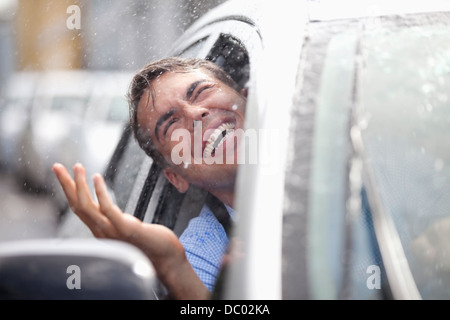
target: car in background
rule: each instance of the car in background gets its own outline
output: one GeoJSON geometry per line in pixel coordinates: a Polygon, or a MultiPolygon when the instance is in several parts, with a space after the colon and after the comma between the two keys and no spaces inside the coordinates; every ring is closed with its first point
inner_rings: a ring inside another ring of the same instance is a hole
{"type": "Polygon", "coordinates": [[[35,189],[52,190],[55,180],[51,172],[51,164],[57,161],[66,164],[72,163],[79,156],[82,133],[81,129],[86,110],[91,87],[90,79],[86,71],[52,71],[43,73],[40,79],[34,95],[29,120],[21,138],[21,152],[20,173],[25,184],[30,188],[35,189]]]}
{"type": "Polygon", "coordinates": [[[70,167],[77,162],[84,162],[89,175],[102,170],[108,161],[120,137],[122,129],[128,118],[128,105],[125,97],[126,91],[132,76],[125,72],[96,72],[75,70],[77,71],[55,71],[42,73],[34,95],[29,120],[25,129],[21,134],[20,145],[20,169],[18,173],[19,180],[24,182],[27,188],[40,190],[54,194],[54,198],[58,206],[63,210],[66,206],[66,200],[60,187],[51,169],[53,163],[58,162],[70,167]]]}
{"type": "Polygon", "coordinates": [[[3,100],[1,101],[0,112],[0,168],[12,174],[16,174],[20,160],[20,142],[21,136],[29,120],[31,107],[40,74],[37,72],[24,71],[14,73],[10,76],[2,92],[3,100]]]}
{"type": "MultiPolygon", "coordinates": [[[[404,1],[359,2],[354,7],[343,1],[298,1],[281,4],[271,1],[238,1],[230,0],[209,12],[190,27],[167,55],[207,58],[220,65],[248,92],[245,129],[258,130],[258,161],[241,163],[238,174],[235,209],[237,219],[231,234],[241,245],[231,250],[235,259],[223,269],[223,275],[213,294],[213,298],[238,300],[307,299],[448,299],[450,290],[449,264],[450,152],[446,138],[450,133],[449,101],[450,89],[450,4],[440,1],[428,1],[425,7],[404,1]]],[[[204,202],[204,192],[192,187],[183,195],[167,182],[159,167],[138,147],[127,125],[104,173],[111,195],[120,209],[146,222],[166,225],[180,235],[191,218],[198,214],[204,202]]],[[[74,226],[82,222],[69,211],[61,225],[62,237],[90,236],[74,226]]],[[[158,297],[164,296],[164,290],[155,289],[158,297]]]]}
{"type": "Polygon", "coordinates": [[[82,125],[83,141],[80,148],[82,150],[79,161],[84,164],[89,173],[103,172],[107,163],[111,157],[125,127],[128,123],[129,115],[129,106],[126,96],[133,74],[129,72],[115,71],[97,71],[90,74],[92,85],[82,125]]]}

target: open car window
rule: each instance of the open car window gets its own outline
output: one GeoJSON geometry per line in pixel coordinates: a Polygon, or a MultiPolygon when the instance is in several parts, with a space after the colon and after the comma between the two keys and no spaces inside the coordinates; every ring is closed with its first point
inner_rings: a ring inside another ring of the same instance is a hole
{"type": "MultiPolygon", "coordinates": [[[[120,208],[146,222],[163,224],[174,230],[177,235],[181,235],[189,220],[200,212],[203,205],[206,193],[198,188],[191,186],[186,194],[181,194],[168,182],[161,170],[139,147],[133,136],[131,130],[125,128],[121,142],[118,145],[105,174],[107,182],[111,190],[112,195],[120,208]]],[[[181,40],[175,47],[170,55],[186,57],[201,57],[214,62],[223,68],[238,84],[242,88],[246,87],[250,74],[250,62],[251,58],[261,46],[261,41],[256,29],[243,22],[237,21],[221,21],[208,25],[187,38],[181,40]]]]}

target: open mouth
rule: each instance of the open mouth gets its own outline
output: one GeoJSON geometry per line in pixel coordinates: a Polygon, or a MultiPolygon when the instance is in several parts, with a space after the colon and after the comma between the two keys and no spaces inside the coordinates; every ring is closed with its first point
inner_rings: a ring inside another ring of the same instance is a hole
{"type": "Polygon", "coordinates": [[[233,133],[235,128],[235,124],[233,123],[228,123],[228,122],[221,125],[216,129],[214,131],[211,135],[206,143],[206,145],[203,153],[203,157],[206,158],[213,156],[218,148],[220,148],[228,136],[233,133]]]}

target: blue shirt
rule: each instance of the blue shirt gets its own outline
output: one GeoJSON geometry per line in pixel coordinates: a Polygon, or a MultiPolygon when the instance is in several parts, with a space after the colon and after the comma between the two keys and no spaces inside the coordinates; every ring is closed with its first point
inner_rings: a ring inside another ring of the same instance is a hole
{"type": "MultiPolygon", "coordinates": [[[[194,270],[199,277],[210,291],[212,291],[221,267],[223,256],[226,252],[229,240],[225,231],[221,223],[216,218],[210,209],[205,205],[198,216],[190,220],[189,224],[179,239],[185,250],[186,255],[194,270]]],[[[234,212],[232,208],[225,206],[232,219],[234,212]]]]}

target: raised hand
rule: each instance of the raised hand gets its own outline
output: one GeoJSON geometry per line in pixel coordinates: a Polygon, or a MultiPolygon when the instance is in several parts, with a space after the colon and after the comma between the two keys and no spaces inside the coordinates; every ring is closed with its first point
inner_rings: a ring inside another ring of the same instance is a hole
{"type": "Polygon", "coordinates": [[[209,296],[208,291],[196,274],[187,260],[183,248],[176,235],[168,228],[161,225],[144,223],[133,216],[122,212],[118,206],[113,203],[107,191],[106,185],[101,175],[95,174],[93,178],[95,191],[98,201],[93,199],[87,182],[85,168],[80,164],[76,164],[73,169],[74,173],[74,180],[63,165],[56,163],[52,168],[62,187],[71,209],[88,227],[96,237],[115,239],[130,243],[141,249],[149,258],[153,264],[159,278],[174,298],[203,299],[209,296]]]}

